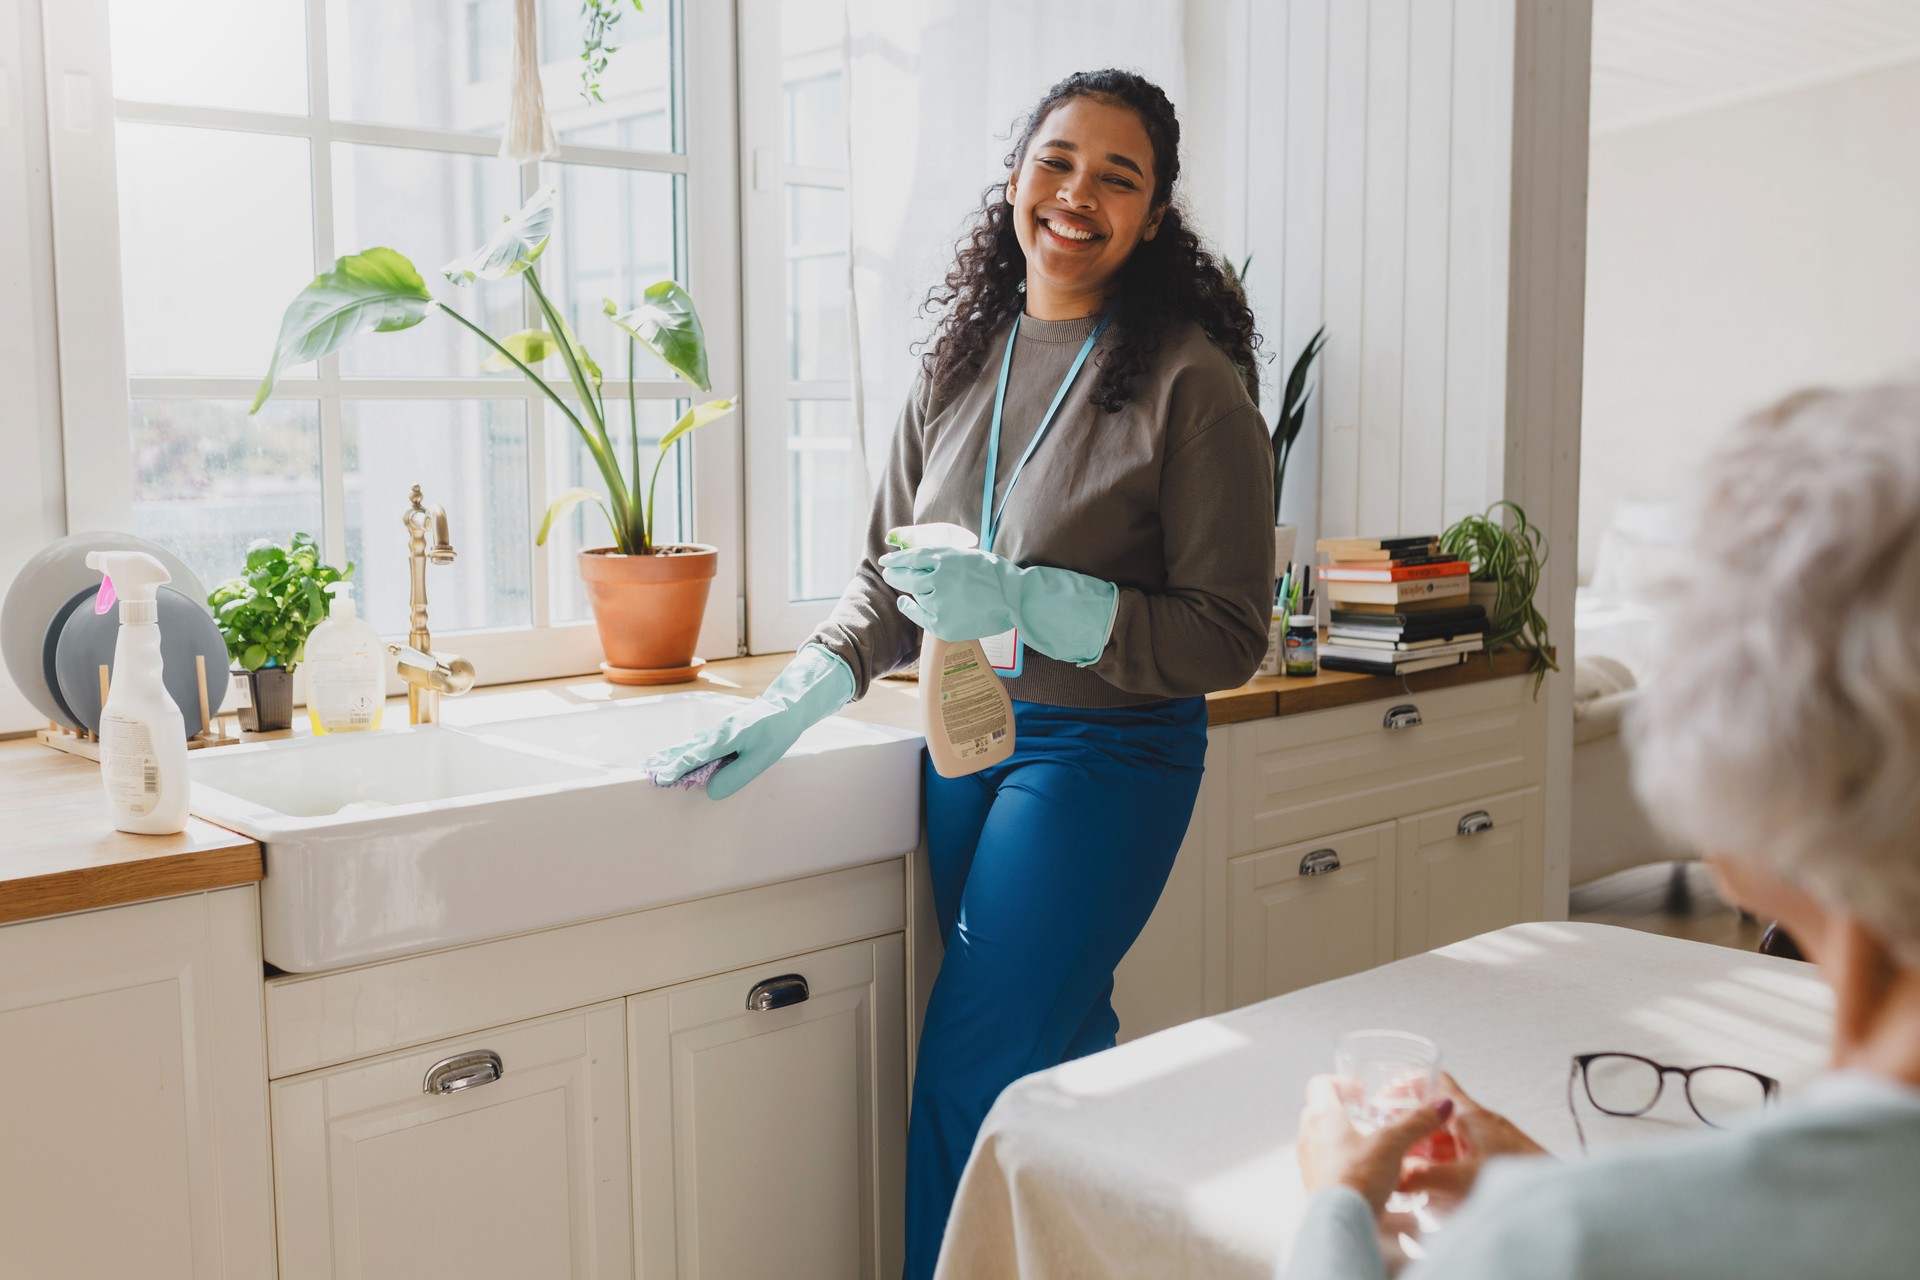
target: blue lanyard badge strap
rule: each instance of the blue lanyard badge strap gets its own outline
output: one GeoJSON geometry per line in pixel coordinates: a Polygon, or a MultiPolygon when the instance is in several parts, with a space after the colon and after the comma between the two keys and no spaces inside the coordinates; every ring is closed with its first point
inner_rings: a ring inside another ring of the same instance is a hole
{"type": "Polygon", "coordinates": [[[1007,342],[994,400],[984,481],[980,527],[980,549],[991,551],[999,523],[1021,473],[1045,436],[1058,409],[1111,318],[1103,316],[1086,338],[1009,480],[998,511],[993,509],[993,495],[997,477],[999,448],[1005,398],[1020,318],[1016,320],[1007,342]]]}

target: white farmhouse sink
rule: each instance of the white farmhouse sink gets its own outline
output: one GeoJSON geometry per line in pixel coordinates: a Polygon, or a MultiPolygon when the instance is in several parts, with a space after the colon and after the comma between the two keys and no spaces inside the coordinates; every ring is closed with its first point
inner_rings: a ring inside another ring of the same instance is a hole
{"type": "Polygon", "coordinates": [[[195,752],[193,812],[262,842],[267,870],[262,887],[263,944],[267,961],[289,972],[317,971],[512,934],[858,865],[909,852],[918,840],[920,738],[907,732],[835,718],[811,729],[789,755],[736,795],[719,803],[700,792],[656,789],[637,767],[648,754],[710,726],[747,700],[699,692],[618,702],[525,720],[461,728],[438,726],[195,752]]]}

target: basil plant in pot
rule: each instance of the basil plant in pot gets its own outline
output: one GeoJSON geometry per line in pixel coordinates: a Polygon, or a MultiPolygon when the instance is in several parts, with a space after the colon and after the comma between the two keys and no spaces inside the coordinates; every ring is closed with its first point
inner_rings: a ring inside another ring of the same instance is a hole
{"type": "Polygon", "coordinates": [[[243,573],[218,585],[207,597],[233,663],[233,674],[244,681],[248,702],[238,710],[242,729],[261,732],[286,729],[292,724],[292,673],[304,656],[304,645],[312,630],[327,617],[331,601],[325,587],[353,576],[352,562],[344,571],[322,562],[320,547],[309,534],[295,532],[285,545],[262,539],[249,545],[243,573]]]}
{"type": "Polygon", "coordinates": [[[484,367],[494,370],[516,369],[539,387],[581,438],[605,489],[572,488],[554,497],[541,522],[536,541],[543,546],[557,518],[579,503],[592,502],[605,514],[613,544],[580,552],[578,567],[594,610],[608,679],[620,683],[653,683],[690,676],[699,628],[719,555],[712,545],[659,543],[654,526],[656,482],[669,452],[686,434],[726,417],[738,404],[737,398],[697,402],[662,436],[650,472],[643,468],[633,384],[637,348],[643,345],[695,391],[711,391],[704,332],[691,296],[672,279],[653,283],[630,309],[604,298],[602,313],[626,341],[628,446],[624,459],[612,437],[601,369],[542,287],[535,266],[547,245],[555,217],[555,191],[547,186],[502,222],[483,246],[440,268],[455,287],[519,276],[545,324],[497,339],[454,308],[433,298],[412,262],[391,248],[379,247],[344,256],[297,295],[285,312],[271,363],[252,408],[255,412],[270,397],[280,369],[330,354],[364,331],[388,332],[410,328],[437,311],[469,330],[493,350],[484,367]],[[534,367],[556,357],[563,365],[576,403],[570,404],[534,367]]]}

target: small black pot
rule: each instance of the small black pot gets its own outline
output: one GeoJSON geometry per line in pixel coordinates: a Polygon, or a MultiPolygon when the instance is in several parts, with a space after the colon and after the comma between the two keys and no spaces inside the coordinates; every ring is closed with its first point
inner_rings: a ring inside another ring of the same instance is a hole
{"type": "Polygon", "coordinates": [[[292,721],[293,676],[290,668],[273,667],[252,671],[237,669],[232,673],[243,678],[246,688],[246,705],[237,708],[240,729],[250,732],[265,732],[290,729],[292,721]]]}

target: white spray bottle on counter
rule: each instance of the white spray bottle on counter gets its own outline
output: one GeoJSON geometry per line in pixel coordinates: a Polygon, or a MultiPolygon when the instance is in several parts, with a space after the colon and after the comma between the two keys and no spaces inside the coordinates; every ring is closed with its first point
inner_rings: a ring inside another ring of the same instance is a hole
{"type": "Polygon", "coordinates": [[[106,575],[94,609],[103,614],[119,596],[121,612],[110,685],[100,722],[101,767],[110,812],[117,830],[138,834],[173,834],[185,829],[189,802],[188,750],[183,716],[165,688],[156,590],[170,581],[170,574],[156,558],[143,552],[90,552],[87,566],[106,575]]]}
{"type": "MultiPolygon", "coordinates": [[[[919,667],[923,725],[929,756],[938,774],[948,779],[970,775],[1007,759],[1014,752],[1015,726],[1010,695],[990,664],[979,640],[949,642],[925,631],[919,667]]],[[[946,522],[898,527],[889,531],[886,542],[898,548],[978,546],[978,537],[967,529],[946,522]]]]}

